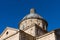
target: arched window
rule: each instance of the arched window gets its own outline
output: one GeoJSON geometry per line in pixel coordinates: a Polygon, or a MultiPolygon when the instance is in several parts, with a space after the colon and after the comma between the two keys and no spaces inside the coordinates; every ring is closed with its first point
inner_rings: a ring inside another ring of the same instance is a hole
{"type": "Polygon", "coordinates": [[[7,30],[6,35],[8,35],[8,31],[7,30]]]}

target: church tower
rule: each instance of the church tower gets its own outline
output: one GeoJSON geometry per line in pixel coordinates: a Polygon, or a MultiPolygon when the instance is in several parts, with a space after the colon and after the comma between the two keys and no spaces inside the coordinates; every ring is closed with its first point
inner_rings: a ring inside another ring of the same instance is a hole
{"type": "Polygon", "coordinates": [[[30,8],[30,13],[23,18],[19,24],[19,29],[22,30],[27,33],[33,36],[40,36],[46,33],[47,31],[47,24],[48,26],[47,22],[42,18],[44,17],[42,17],[36,13],[36,11],[33,7],[31,10],[30,8]]]}

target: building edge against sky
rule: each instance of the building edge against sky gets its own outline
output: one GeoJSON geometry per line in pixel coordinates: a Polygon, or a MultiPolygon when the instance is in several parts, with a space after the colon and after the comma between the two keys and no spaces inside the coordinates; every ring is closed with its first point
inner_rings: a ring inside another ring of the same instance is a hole
{"type": "Polygon", "coordinates": [[[42,17],[35,12],[36,11],[33,7],[31,10],[30,8],[30,14],[26,15],[20,22],[19,25],[19,29],[15,29],[13,28],[7,27],[0,36],[0,40],[60,40],[60,29],[55,30],[50,32],[47,32],[47,28],[48,24],[46,20],[42,19],[44,18],[42,17]]]}

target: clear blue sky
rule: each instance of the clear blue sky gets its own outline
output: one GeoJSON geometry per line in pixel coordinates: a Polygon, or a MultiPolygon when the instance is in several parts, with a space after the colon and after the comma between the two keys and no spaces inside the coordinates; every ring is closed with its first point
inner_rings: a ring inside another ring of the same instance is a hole
{"type": "Polygon", "coordinates": [[[21,19],[27,14],[29,13],[29,9],[31,8],[35,8],[37,13],[41,15],[45,20],[46,18],[46,20],[48,23],[48,31],[50,31],[60,28],[60,0],[0,0],[0,33],[2,33],[2,32],[7,26],[15,28],[19,29],[18,28],[18,24],[21,19]]]}

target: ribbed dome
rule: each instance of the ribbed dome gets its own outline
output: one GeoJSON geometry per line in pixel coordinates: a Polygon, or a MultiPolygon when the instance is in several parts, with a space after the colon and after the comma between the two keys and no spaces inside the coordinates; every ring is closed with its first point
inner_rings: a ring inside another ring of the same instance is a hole
{"type": "Polygon", "coordinates": [[[41,16],[34,12],[36,11],[33,9],[31,9],[30,12],[31,13],[27,15],[22,19],[24,20],[25,19],[34,18],[38,18],[43,19],[41,16]]]}

